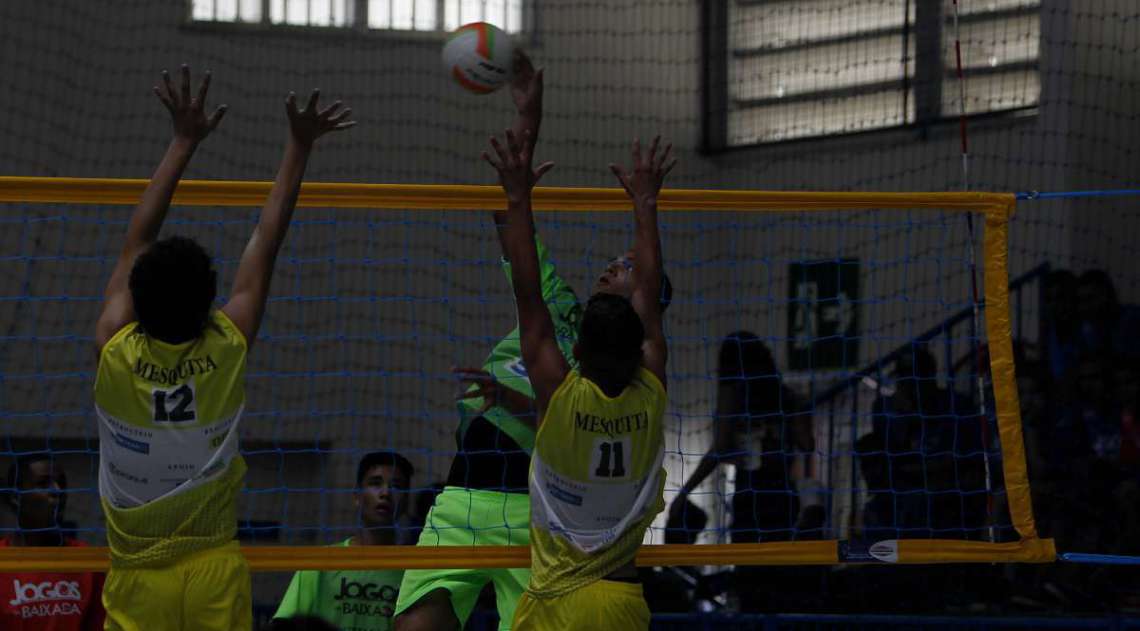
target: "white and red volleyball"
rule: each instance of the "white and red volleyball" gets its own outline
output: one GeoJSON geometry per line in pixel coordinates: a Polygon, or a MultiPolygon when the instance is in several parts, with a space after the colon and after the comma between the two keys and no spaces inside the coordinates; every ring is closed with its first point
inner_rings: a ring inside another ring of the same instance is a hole
{"type": "Polygon", "coordinates": [[[476,94],[486,94],[496,91],[510,80],[513,66],[514,44],[506,33],[494,25],[484,22],[477,22],[462,26],[450,35],[443,49],[442,57],[446,70],[461,87],[476,94]]]}

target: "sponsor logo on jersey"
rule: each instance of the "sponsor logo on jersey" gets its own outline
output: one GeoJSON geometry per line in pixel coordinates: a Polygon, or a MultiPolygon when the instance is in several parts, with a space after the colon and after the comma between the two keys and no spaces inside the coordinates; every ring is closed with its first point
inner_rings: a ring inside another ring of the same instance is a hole
{"type": "Polygon", "coordinates": [[[122,470],[117,467],[113,461],[109,460],[107,461],[110,472],[115,476],[120,477],[137,484],[148,484],[150,480],[146,477],[141,477],[122,470]]]}
{"type": "Polygon", "coordinates": [[[150,454],[150,447],[149,443],[132,439],[115,432],[111,432],[114,442],[123,448],[143,454],[150,454]]]}
{"type": "Polygon", "coordinates": [[[387,584],[369,582],[365,583],[350,580],[346,577],[341,577],[338,593],[334,597],[335,601],[357,601],[355,602],[340,602],[340,609],[342,615],[391,617],[394,612],[394,605],[398,596],[398,587],[387,584]]]}
{"type": "Polygon", "coordinates": [[[548,482],[546,486],[546,490],[552,497],[566,503],[576,506],[581,506],[583,503],[583,497],[569,492],[548,482]]]}
{"type": "Polygon", "coordinates": [[[649,417],[647,412],[643,411],[630,415],[613,418],[605,418],[586,413],[575,411],[575,424],[577,429],[581,431],[606,434],[611,437],[621,434],[645,430],[649,427],[649,417]]]}
{"type": "Polygon", "coordinates": [[[186,359],[173,367],[166,367],[147,362],[141,358],[137,359],[134,369],[135,374],[145,380],[171,386],[178,385],[184,382],[192,376],[199,375],[214,371],[217,367],[217,363],[208,355],[204,357],[186,359]]]}
{"type": "Polygon", "coordinates": [[[46,581],[39,583],[24,583],[17,579],[13,579],[13,591],[15,598],[9,601],[9,605],[16,606],[58,600],[69,600],[82,601],[82,596],[78,581],[46,581]]]}

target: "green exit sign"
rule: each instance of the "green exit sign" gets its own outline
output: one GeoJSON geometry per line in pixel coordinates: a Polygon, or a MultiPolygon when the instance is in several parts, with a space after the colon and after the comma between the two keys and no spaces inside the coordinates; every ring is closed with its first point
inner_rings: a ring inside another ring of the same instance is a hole
{"type": "Polygon", "coordinates": [[[858,361],[859,321],[859,259],[830,259],[824,261],[792,263],[789,267],[788,357],[790,370],[844,369],[854,367],[858,361]]]}

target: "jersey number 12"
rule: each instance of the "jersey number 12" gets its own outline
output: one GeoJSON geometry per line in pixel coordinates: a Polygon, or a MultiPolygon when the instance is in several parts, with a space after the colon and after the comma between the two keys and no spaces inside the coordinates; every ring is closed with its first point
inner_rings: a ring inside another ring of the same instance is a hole
{"type": "Polygon", "coordinates": [[[157,389],[153,391],[154,415],[154,422],[184,422],[196,420],[196,414],[193,408],[194,396],[194,391],[187,383],[176,389],[169,391],[157,389]]]}

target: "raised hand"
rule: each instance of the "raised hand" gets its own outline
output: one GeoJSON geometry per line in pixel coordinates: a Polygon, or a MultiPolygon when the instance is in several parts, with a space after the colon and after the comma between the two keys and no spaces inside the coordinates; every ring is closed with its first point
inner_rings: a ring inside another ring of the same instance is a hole
{"type": "Polygon", "coordinates": [[[532,169],[531,164],[531,138],[528,131],[521,140],[510,130],[505,131],[506,147],[502,145],[496,137],[491,137],[490,142],[498,158],[498,162],[485,151],[480,155],[498,171],[500,180],[510,202],[515,203],[529,199],[530,192],[543,175],[553,168],[554,163],[548,161],[532,169]]]}
{"type": "Polygon", "coordinates": [[[318,110],[318,104],[320,89],[315,89],[311,94],[304,110],[297,110],[296,94],[291,92],[286,99],[286,108],[289,119],[292,138],[303,147],[311,147],[317,138],[331,131],[340,131],[356,125],[356,121],[347,120],[353,111],[349,108],[341,109],[343,105],[342,101],[337,101],[323,110],[318,110]]]}
{"type": "Polygon", "coordinates": [[[181,90],[175,91],[168,72],[164,70],[162,74],[164,89],[154,85],[153,91],[171,114],[174,131],[176,137],[197,143],[209,135],[217,126],[226,113],[228,106],[223,104],[207,117],[205,113],[206,99],[212,75],[208,70],[200,85],[196,96],[191,95],[190,69],[184,63],[181,67],[181,90]]]}
{"type": "Polygon", "coordinates": [[[656,136],[653,141],[648,153],[643,155],[640,141],[635,139],[633,143],[631,172],[627,172],[621,165],[609,164],[610,168],[631,198],[637,201],[655,201],[666,176],[676,166],[677,158],[671,158],[672,144],[668,144],[658,156],[660,136],[656,136]]]}
{"type": "Polygon", "coordinates": [[[513,72],[510,87],[510,92],[518,113],[524,116],[536,116],[541,115],[542,109],[543,87],[543,73],[541,69],[536,71],[529,57],[520,49],[515,50],[513,72]]]}
{"type": "Polygon", "coordinates": [[[482,414],[486,412],[492,407],[499,404],[503,399],[506,388],[491,374],[485,370],[473,368],[454,368],[452,371],[461,383],[468,385],[475,384],[476,388],[458,395],[457,400],[477,398],[483,398],[483,403],[477,413],[482,414]]]}

